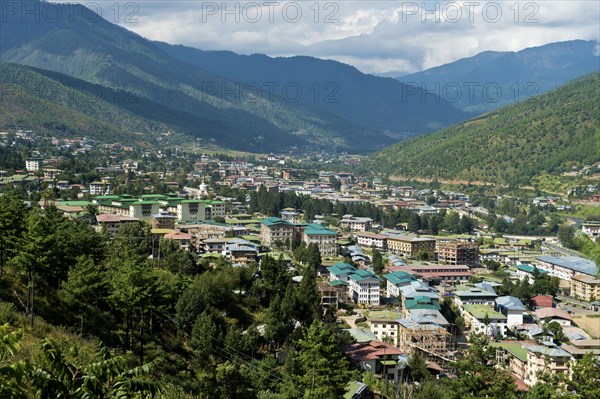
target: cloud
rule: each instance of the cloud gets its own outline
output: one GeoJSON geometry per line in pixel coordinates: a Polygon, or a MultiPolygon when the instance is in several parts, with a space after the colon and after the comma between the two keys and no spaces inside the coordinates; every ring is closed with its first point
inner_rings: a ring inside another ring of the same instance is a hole
{"type": "MultiPolygon", "coordinates": [[[[139,1],[135,10],[136,23],[126,23],[122,18],[115,22],[149,39],[190,46],[208,50],[231,50],[242,54],[263,53],[273,56],[308,55],[350,63],[364,72],[389,75],[409,73],[450,62],[488,50],[501,51],[514,51],[551,42],[577,39],[600,40],[600,2],[574,0],[505,2],[501,1],[421,1],[415,2],[393,1],[281,1],[277,2],[257,1],[222,2],[200,1],[164,1],[139,1]]],[[[125,15],[125,3],[117,2],[125,15]]],[[[108,8],[113,2],[99,3],[108,8]]]]}

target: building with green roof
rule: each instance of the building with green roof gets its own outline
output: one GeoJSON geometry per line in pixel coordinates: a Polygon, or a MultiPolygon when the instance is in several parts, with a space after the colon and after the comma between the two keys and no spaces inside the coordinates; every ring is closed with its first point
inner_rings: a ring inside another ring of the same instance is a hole
{"type": "Polygon", "coordinates": [[[465,323],[472,333],[479,333],[494,337],[505,337],[507,330],[507,317],[501,313],[497,312],[491,306],[482,304],[468,304],[462,306],[462,313],[465,323]]]}

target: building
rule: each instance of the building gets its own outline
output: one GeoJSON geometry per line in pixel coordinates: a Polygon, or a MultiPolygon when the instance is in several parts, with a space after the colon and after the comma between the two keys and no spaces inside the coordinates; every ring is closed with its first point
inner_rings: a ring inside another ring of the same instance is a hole
{"type": "Polygon", "coordinates": [[[400,287],[405,286],[416,280],[414,276],[409,273],[401,271],[397,271],[382,276],[387,280],[386,285],[387,297],[400,297],[400,287]]]}
{"type": "Polygon", "coordinates": [[[208,201],[200,200],[184,200],[178,202],[176,206],[177,212],[177,220],[180,222],[199,222],[203,221],[208,220],[206,210],[208,201]]]}
{"type": "Polygon", "coordinates": [[[593,261],[576,256],[566,256],[562,257],[548,256],[535,256],[537,268],[547,271],[550,276],[554,276],[567,281],[570,281],[573,276],[577,274],[582,274],[594,277],[598,273],[598,269],[596,265],[593,261]]]}
{"type": "Polygon", "coordinates": [[[428,264],[424,265],[411,265],[403,267],[403,270],[419,277],[423,280],[429,282],[430,284],[437,285],[444,283],[453,285],[457,284],[464,283],[473,275],[469,267],[465,265],[450,265],[428,264]]]}
{"type": "Polygon", "coordinates": [[[233,264],[242,264],[246,265],[257,261],[258,257],[258,250],[256,246],[250,242],[245,240],[239,239],[234,239],[224,245],[225,247],[221,254],[233,264]]]}
{"type": "Polygon", "coordinates": [[[41,170],[43,166],[43,159],[41,158],[27,158],[25,162],[25,168],[27,171],[31,171],[36,172],[41,170]]]}
{"type": "Polygon", "coordinates": [[[152,219],[153,215],[158,214],[160,210],[160,203],[155,200],[142,200],[138,201],[129,203],[129,216],[137,218],[141,220],[148,220],[152,219]]]}
{"type": "Polygon", "coordinates": [[[570,326],[572,323],[572,318],[570,314],[566,311],[562,309],[549,307],[544,307],[546,308],[541,308],[534,311],[533,314],[538,321],[543,322],[550,322],[554,321],[558,323],[563,326],[570,326]]]}
{"type": "Polygon", "coordinates": [[[448,350],[452,349],[451,334],[447,331],[446,327],[436,322],[431,318],[424,316],[412,316],[399,320],[398,331],[398,347],[411,356],[417,349],[428,355],[431,353],[444,356],[448,350]]]}
{"type": "Polygon", "coordinates": [[[101,195],[110,195],[111,193],[111,185],[107,183],[103,182],[95,181],[89,184],[89,191],[90,195],[94,196],[101,195]]]}
{"type": "Polygon", "coordinates": [[[533,284],[535,279],[536,275],[547,275],[548,273],[546,270],[538,269],[535,265],[533,266],[525,264],[516,264],[516,273],[519,279],[519,280],[523,280],[527,279],[530,284],[533,284]]]}
{"type": "Polygon", "coordinates": [[[379,341],[369,341],[371,342],[355,343],[342,346],[342,352],[351,359],[355,366],[362,370],[368,371],[379,377],[389,381],[398,381],[400,374],[398,366],[399,361],[407,362],[407,358],[402,351],[390,344],[379,341]]]}
{"type": "Polygon", "coordinates": [[[348,274],[349,289],[348,293],[353,302],[357,304],[380,306],[380,283],[381,279],[373,273],[365,270],[356,270],[355,272],[348,274]]]}
{"type": "Polygon", "coordinates": [[[282,210],[280,213],[281,218],[286,221],[293,223],[299,223],[301,222],[303,218],[303,214],[300,213],[293,210],[282,210]]]}
{"type": "Polygon", "coordinates": [[[318,247],[322,257],[336,257],[338,254],[337,233],[324,227],[324,226],[317,224],[309,224],[303,228],[303,242],[308,246],[315,243],[318,247]]]}
{"type": "Polygon", "coordinates": [[[175,231],[165,234],[164,239],[168,239],[176,241],[180,246],[183,250],[190,251],[194,248],[191,243],[193,238],[191,234],[186,233],[179,230],[175,230],[175,231]]]}
{"type": "Polygon", "coordinates": [[[376,311],[374,312],[370,312],[368,319],[369,328],[375,335],[379,341],[392,343],[394,346],[398,346],[398,328],[401,315],[399,312],[389,311],[376,311]]]}
{"type": "Polygon", "coordinates": [[[278,244],[284,245],[293,243],[295,238],[295,225],[282,219],[274,217],[261,220],[261,241],[264,246],[272,247],[278,244]]]}
{"type": "Polygon", "coordinates": [[[570,353],[552,344],[547,344],[545,345],[532,345],[527,347],[527,370],[524,381],[528,386],[532,386],[536,384],[538,380],[538,375],[543,372],[548,372],[552,374],[560,374],[569,372],[569,365],[572,357],[570,353]]]}
{"type": "Polygon", "coordinates": [[[152,222],[152,228],[155,229],[171,229],[171,230],[175,228],[176,216],[175,216],[168,212],[162,210],[157,214],[153,215],[152,222]]]}
{"type": "Polygon", "coordinates": [[[431,260],[435,259],[435,251],[436,241],[432,238],[421,237],[413,234],[400,234],[396,235],[389,235],[387,240],[388,250],[390,252],[397,255],[402,255],[415,258],[423,253],[426,257],[426,258],[431,260]]]}
{"type": "Polygon", "coordinates": [[[587,275],[576,275],[571,278],[571,296],[578,298],[585,301],[591,302],[595,301],[600,300],[600,279],[598,278],[587,275]]]}
{"type": "Polygon", "coordinates": [[[471,333],[481,333],[493,337],[502,337],[506,336],[507,330],[507,317],[501,313],[494,310],[491,306],[479,304],[469,304],[463,306],[463,316],[466,326],[469,327],[471,333]]]}
{"type": "Polygon", "coordinates": [[[510,296],[503,296],[495,299],[495,309],[507,317],[507,327],[511,329],[519,325],[523,324],[523,313],[527,310],[523,304],[518,298],[510,296]]]}
{"type": "Polygon", "coordinates": [[[592,221],[593,222],[586,222],[582,224],[581,228],[583,233],[587,234],[590,238],[595,238],[600,237],[600,222],[596,222],[592,221]]]}
{"type": "Polygon", "coordinates": [[[454,265],[470,265],[478,263],[479,257],[479,247],[476,243],[453,241],[448,242],[440,242],[438,245],[438,261],[454,265]]]}
{"type": "Polygon", "coordinates": [[[387,239],[388,237],[384,235],[367,232],[362,232],[364,233],[359,233],[355,234],[357,241],[358,245],[372,248],[376,248],[382,251],[387,251],[387,239]]]}
{"type": "Polygon", "coordinates": [[[96,216],[96,218],[98,224],[98,228],[112,236],[116,235],[121,225],[125,223],[137,222],[140,220],[133,217],[116,215],[114,214],[100,214],[96,216]]]}
{"type": "Polygon", "coordinates": [[[372,226],[372,219],[367,217],[355,217],[352,215],[344,215],[340,221],[340,228],[347,229],[351,231],[364,231],[362,232],[370,231],[372,226]]]}
{"type": "Polygon", "coordinates": [[[479,304],[491,306],[494,306],[497,295],[493,289],[493,288],[479,285],[481,286],[472,286],[465,290],[458,290],[453,293],[455,302],[459,308],[459,309],[466,305],[471,304],[479,304]]]}

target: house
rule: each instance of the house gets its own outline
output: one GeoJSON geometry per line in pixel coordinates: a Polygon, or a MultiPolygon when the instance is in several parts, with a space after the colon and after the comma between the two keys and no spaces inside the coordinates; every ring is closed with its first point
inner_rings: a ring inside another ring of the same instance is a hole
{"type": "Polygon", "coordinates": [[[297,223],[301,222],[304,216],[304,215],[300,213],[290,209],[285,209],[280,212],[280,214],[281,218],[286,221],[293,223],[297,223]]]}
{"type": "Polygon", "coordinates": [[[577,274],[582,274],[594,277],[598,273],[598,269],[596,265],[593,261],[576,256],[564,256],[560,257],[550,256],[536,256],[535,258],[538,269],[546,270],[550,276],[555,276],[567,281],[570,281],[573,276],[577,274]]]}
{"type": "Polygon", "coordinates": [[[530,284],[533,284],[536,276],[539,275],[547,275],[548,273],[546,270],[538,269],[535,265],[533,266],[525,264],[516,264],[516,273],[519,280],[523,280],[527,279],[530,284]]]}
{"type": "Polygon", "coordinates": [[[303,242],[308,246],[312,244],[316,244],[322,257],[335,257],[338,255],[337,232],[330,230],[319,224],[309,224],[304,227],[302,238],[303,242]]]}
{"type": "Polygon", "coordinates": [[[153,215],[152,220],[152,229],[169,229],[171,230],[175,228],[176,217],[170,213],[166,211],[161,210],[158,214],[153,215]]]}
{"type": "Polygon", "coordinates": [[[534,310],[536,310],[542,308],[551,308],[555,305],[553,305],[553,300],[552,296],[548,295],[537,295],[532,298],[532,306],[534,310]]]}
{"type": "Polygon", "coordinates": [[[224,248],[221,254],[233,264],[240,264],[247,265],[256,262],[258,258],[258,250],[256,246],[249,241],[237,238],[236,238],[226,243],[224,248]]]}
{"type": "Polygon", "coordinates": [[[534,311],[533,314],[540,322],[551,321],[555,321],[563,326],[570,326],[572,323],[572,318],[569,313],[564,310],[556,308],[547,307],[541,308],[534,311]]]}
{"type": "Polygon", "coordinates": [[[340,221],[340,228],[347,229],[351,231],[361,231],[365,232],[371,230],[373,219],[366,217],[355,217],[352,215],[344,215],[340,221]]]}
{"type": "Polygon", "coordinates": [[[191,234],[186,233],[179,230],[175,230],[175,231],[165,234],[163,238],[173,240],[177,242],[183,250],[189,251],[193,248],[191,244],[192,238],[193,238],[191,234]]]}
{"type": "Polygon", "coordinates": [[[475,243],[455,241],[450,241],[448,242],[442,242],[438,243],[438,261],[454,265],[469,265],[478,263],[479,255],[479,246],[475,243]]]}
{"type": "Polygon", "coordinates": [[[368,316],[368,322],[370,330],[374,333],[378,340],[385,342],[389,342],[396,346],[398,345],[398,327],[401,316],[400,312],[388,311],[376,311],[374,312],[370,312],[368,316]]]}
{"type": "Polygon", "coordinates": [[[473,275],[469,267],[465,265],[450,265],[428,264],[423,265],[411,265],[403,267],[402,269],[418,277],[432,285],[438,285],[443,283],[455,285],[456,284],[464,283],[473,275]]]}
{"type": "Polygon", "coordinates": [[[571,296],[578,298],[585,301],[592,302],[596,300],[600,300],[600,279],[592,276],[586,275],[582,275],[578,274],[571,278],[571,296]]]}
{"type": "Polygon", "coordinates": [[[95,182],[90,183],[89,187],[89,191],[90,195],[94,196],[101,195],[110,195],[111,193],[111,185],[105,182],[93,181],[95,182]]]}
{"type": "Polygon", "coordinates": [[[507,317],[501,313],[494,310],[491,306],[482,304],[468,304],[463,306],[463,312],[462,312],[465,323],[472,333],[481,333],[493,337],[502,337],[506,336],[507,330],[507,317]]]}
{"type": "Polygon", "coordinates": [[[328,268],[330,276],[330,281],[335,281],[337,280],[348,283],[349,279],[348,278],[349,274],[358,271],[355,267],[347,263],[343,262],[338,262],[328,268]]]}
{"type": "Polygon", "coordinates": [[[592,221],[590,222],[586,222],[582,224],[581,229],[583,233],[588,235],[591,238],[595,238],[600,237],[600,222],[592,221]]]}
{"type": "Polygon", "coordinates": [[[507,317],[507,327],[510,329],[519,325],[523,324],[523,313],[527,310],[523,304],[518,298],[510,296],[502,296],[495,299],[495,309],[507,317]]]}
{"type": "Polygon", "coordinates": [[[398,361],[406,362],[407,358],[404,352],[390,344],[379,341],[369,341],[371,342],[357,343],[342,346],[342,352],[351,359],[351,360],[359,369],[368,371],[381,378],[391,381],[397,381],[400,377],[398,366],[398,361]]]}
{"type": "Polygon", "coordinates": [[[421,254],[425,255],[427,259],[435,260],[435,246],[436,242],[434,238],[427,238],[412,234],[390,234],[387,241],[388,249],[392,254],[408,256],[414,258],[421,254]]]}

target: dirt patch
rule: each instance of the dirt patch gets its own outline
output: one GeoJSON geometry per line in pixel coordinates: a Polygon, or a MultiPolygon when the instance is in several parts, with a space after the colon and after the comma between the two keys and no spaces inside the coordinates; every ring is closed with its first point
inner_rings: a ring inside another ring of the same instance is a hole
{"type": "Polygon", "coordinates": [[[578,326],[582,328],[589,334],[594,338],[600,338],[600,317],[595,317],[579,316],[577,317],[573,317],[573,322],[578,326]]]}

